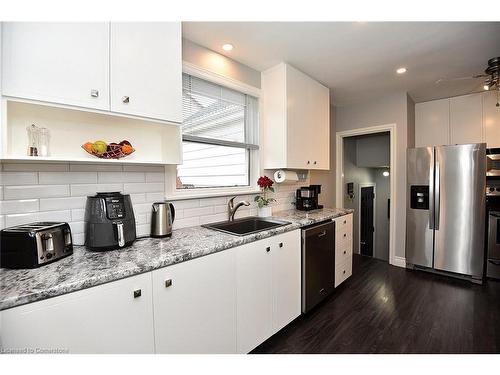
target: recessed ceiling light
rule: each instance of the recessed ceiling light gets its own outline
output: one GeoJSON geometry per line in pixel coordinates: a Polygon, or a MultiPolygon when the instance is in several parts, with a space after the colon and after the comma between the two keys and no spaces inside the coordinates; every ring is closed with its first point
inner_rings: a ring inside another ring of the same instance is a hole
{"type": "Polygon", "coordinates": [[[222,49],[226,51],[231,51],[233,49],[233,45],[228,43],[223,45],[222,44],[222,49]]]}
{"type": "Polygon", "coordinates": [[[407,69],[403,67],[399,68],[395,71],[399,74],[403,74],[407,72],[407,69]]]}

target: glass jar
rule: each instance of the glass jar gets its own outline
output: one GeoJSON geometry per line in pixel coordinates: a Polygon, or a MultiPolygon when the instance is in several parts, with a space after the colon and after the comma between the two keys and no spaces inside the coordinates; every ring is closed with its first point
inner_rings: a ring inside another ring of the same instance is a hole
{"type": "Polygon", "coordinates": [[[39,131],[39,139],[38,152],[38,156],[46,157],[50,155],[49,151],[50,137],[50,133],[49,129],[45,128],[40,128],[39,131]]]}
{"type": "Polygon", "coordinates": [[[33,124],[27,127],[28,141],[27,155],[30,156],[38,156],[39,136],[39,128],[35,125],[33,124]]]}

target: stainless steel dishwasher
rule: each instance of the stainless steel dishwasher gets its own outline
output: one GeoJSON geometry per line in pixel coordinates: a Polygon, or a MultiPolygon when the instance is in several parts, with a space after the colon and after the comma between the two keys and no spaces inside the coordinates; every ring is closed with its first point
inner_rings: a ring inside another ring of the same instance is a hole
{"type": "Polygon", "coordinates": [[[334,287],[335,257],[335,222],[329,221],[302,228],[302,312],[306,313],[323,300],[333,291],[334,287]]]}

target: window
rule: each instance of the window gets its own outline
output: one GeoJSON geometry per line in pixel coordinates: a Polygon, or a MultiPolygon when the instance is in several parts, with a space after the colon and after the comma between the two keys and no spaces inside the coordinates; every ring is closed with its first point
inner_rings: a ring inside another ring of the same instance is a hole
{"type": "Polygon", "coordinates": [[[250,186],[252,160],[256,160],[255,154],[258,149],[258,99],[254,97],[201,79],[187,74],[183,74],[183,121],[182,125],[183,147],[183,164],[178,166],[176,184],[177,189],[190,189],[228,187],[241,187],[250,186]]]}

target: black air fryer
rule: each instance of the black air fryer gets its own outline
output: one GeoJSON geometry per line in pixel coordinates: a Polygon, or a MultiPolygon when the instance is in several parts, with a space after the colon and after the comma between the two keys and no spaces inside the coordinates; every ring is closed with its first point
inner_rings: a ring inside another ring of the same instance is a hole
{"type": "Polygon", "coordinates": [[[112,250],[125,247],[130,245],[136,240],[136,229],[133,209],[129,195],[123,195],[118,192],[109,192],[105,193],[98,193],[94,196],[87,196],[85,212],[85,244],[88,249],[95,251],[103,251],[112,250]]]}

